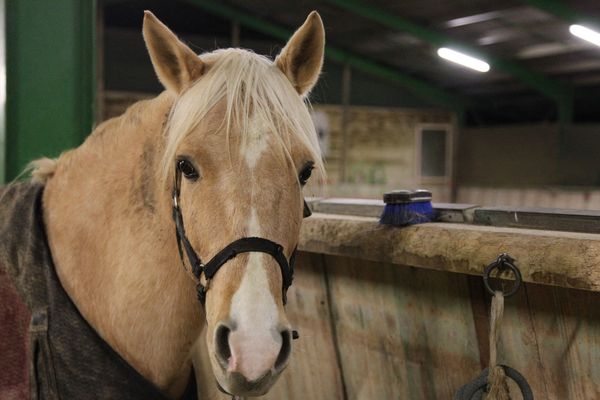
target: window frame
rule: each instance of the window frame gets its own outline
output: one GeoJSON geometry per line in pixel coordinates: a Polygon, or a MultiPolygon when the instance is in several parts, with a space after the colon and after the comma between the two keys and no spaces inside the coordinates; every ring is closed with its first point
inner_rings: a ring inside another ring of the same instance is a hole
{"type": "Polygon", "coordinates": [[[453,175],[453,157],[454,133],[452,123],[421,123],[416,126],[415,135],[416,136],[415,141],[415,170],[416,180],[418,184],[451,184],[453,175]],[[423,138],[423,130],[437,130],[446,132],[445,176],[424,176],[422,173],[422,160],[423,138]]]}

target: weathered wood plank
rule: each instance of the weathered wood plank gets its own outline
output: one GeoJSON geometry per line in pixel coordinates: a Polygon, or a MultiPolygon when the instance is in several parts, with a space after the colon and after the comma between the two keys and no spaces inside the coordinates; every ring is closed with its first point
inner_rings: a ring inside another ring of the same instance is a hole
{"type": "MultiPolygon", "coordinates": [[[[535,397],[552,400],[586,400],[600,398],[600,310],[597,306],[600,302],[600,293],[531,284],[527,284],[515,297],[506,300],[502,327],[498,361],[516,369],[524,375],[532,388],[535,397]]],[[[484,304],[489,313],[489,296],[473,298],[471,302],[484,304]]],[[[483,340],[488,340],[489,322],[483,340]]]]}
{"type": "Polygon", "coordinates": [[[542,371],[548,393],[548,399],[588,400],[600,398],[600,306],[600,294],[568,289],[545,287],[538,285],[527,285],[527,291],[533,324],[537,338],[538,351],[543,367],[542,371]]]}
{"type": "Polygon", "coordinates": [[[277,400],[285,399],[294,400],[319,399],[343,399],[340,373],[336,360],[333,337],[330,322],[331,315],[327,302],[326,288],[322,271],[322,256],[317,254],[299,253],[297,261],[294,283],[289,292],[288,317],[295,328],[299,331],[300,339],[294,341],[290,364],[268,395],[262,398],[277,400]]]}
{"type": "MultiPolygon", "coordinates": [[[[516,295],[505,300],[504,316],[502,321],[498,351],[498,362],[513,367],[525,376],[533,391],[535,398],[549,399],[543,374],[543,367],[538,350],[538,337],[531,316],[526,290],[522,288],[516,295]]],[[[471,291],[477,293],[479,296],[472,296],[471,300],[474,309],[485,310],[485,321],[479,321],[484,327],[478,338],[484,362],[483,368],[488,366],[489,359],[490,307],[491,299],[483,287],[482,279],[480,278],[471,284],[471,291]]],[[[478,376],[482,368],[472,372],[473,377],[478,376]]],[[[517,386],[511,386],[513,393],[518,393],[517,386]]]]}
{"type": "Polygon", "coordinates": [[[537,334],[532,318],[530,306],[526,288],[522,287],[520,291],[513,297],[506,299],[498,353],[498,361],[516,369],[524,375],[529,383],[536,398],[545,399],[552,399],[551,393],[547,389],[547,384],[543,373],[544,365],[540,357],[539,343],[545,339],[537,334]]]}
{"type": "Polygon", "coordinates": [[[509,252],[518,262],[525,282],[538,283],[596,291],[600,291],[600,234],[591,234],[477,226],[462,224],[430,223],[402,228],[383,227],[373,218],[316,213],[303,222],[299,248],[304,251],[333,255],[352,257],[359,259],[413,266],[474,275],[480,275],[486,265],[503,252],[509,252]]]}
{"type": "MultiPolygon", "coordinates": [[[[479,374],[488,357],[487,353],[489,298],[480,287],[480,283],[463,275],[345,257],[302,254],[299,260],[296,284],[290,292],[289,316],[300,331],[301,339],[296,342],[290,366],[265,399],[343,399],[341,369],[348,399],[449,399],[458,388],[479,374]],[[340,364],[336,359],[336,345],[340,353],[340,364]]],[[[515,368],[527,378],[537,399],[584,400],[600,398],[600,306],[600,293],[529,284],[506,302],[498,360],[515,368]]],[[[228,399],[216,392],[210,368],[207,363],[202,369],[205,387],[201,398],[228,399]]],[[[519,268],[526,269],[528,265],[519,261],[519,268]]],[[[482,240],[481,247],[488,245],[482,240]]]]}
{"type": "Polygon", "coordinates": [[[464,276],[376,263],[341,257],[326,257],[332,300],[345,381],[347,385],[349,399],[450,399],[456,389],[471,378],[470,371],[479,369],[479,356],[476,344],[467,284],[464,276]]]}

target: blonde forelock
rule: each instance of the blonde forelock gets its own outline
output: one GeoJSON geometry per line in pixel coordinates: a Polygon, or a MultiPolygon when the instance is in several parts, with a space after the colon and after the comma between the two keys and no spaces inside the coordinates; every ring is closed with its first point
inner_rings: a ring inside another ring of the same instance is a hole
{"type": "MultiPolygon", "coordinates": [[[[184,92],[175,102],[166,125],[166,144],[162,165],[163,179],[167,182],[172,170],[177,150],[182,142],[207,116],[224,99],[226,107],[225,117],[220,128],[228,138],[234,126],[240,131],[242,151],[245,147],[252,120],[257,117],[266,125],[266,129],[276,136],[277,147],[290,159],[291,155],[291,134],[295,136],[310,153],[315,163],[316,180],[323,181],[325,174],[317,134],[308,110],[309,103],[299,96],[283,73],[268,58],[243,49],[225,49],[202,55],[201,58],[208,67],[206,73],[184,92]]],[[[229,148],[230,155],[234,149],[229,148]]]]}

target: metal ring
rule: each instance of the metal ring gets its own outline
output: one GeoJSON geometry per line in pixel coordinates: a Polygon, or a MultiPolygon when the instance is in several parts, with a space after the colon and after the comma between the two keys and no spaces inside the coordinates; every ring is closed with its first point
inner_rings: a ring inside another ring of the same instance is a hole
{"type": "MultiPolygon", "coordinates": [[[[488,383],[489,368],[486,368],[479,377],[478,377],[472,382],[460,388],[453,399],[457,400],[477,400],[482,399],[484,393],[485,393],[488,383]]],[[[515,382],[519,388],[524,400],[532,400],[534,399],[532,390],[526,379],[517,370],[505,365],[498,365],[503,368],[506,376],[515,382]]]]}
{"type": "Polygon", "coordinates": [[[495,292],[490,285],[489,280],[491,276],[491,272],[496,268],[500,270],[510,269],[515,277],[515,282],[512,288],[507,292],[503,292],[503,295],[505,298],[510,297],[517,293],[522,283],[522,277],[520,271],[514,264],[515,260],[505,253],[503,253],[493,262],[486,267],[484,271],[483,277],[484,285],[487,291],[493,296],[495,292]]]}

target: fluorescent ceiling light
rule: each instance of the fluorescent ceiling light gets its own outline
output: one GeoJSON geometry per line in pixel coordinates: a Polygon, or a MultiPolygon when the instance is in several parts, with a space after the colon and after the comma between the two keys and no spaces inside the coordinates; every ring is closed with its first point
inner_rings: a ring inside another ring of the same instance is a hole
{"type": "Polygon", "coordinates": [[[437,52],[440,57],[453,62],[480,72],[486,72],[490,70],[489,64],[481,60],[448,48],[440,48],[437,52]]]}
{"type": "Polygon", "coordinates": [[[588,28],[581,25],[574,24],[569,27],[570,33],[595,45],[600,47],[600,33],[588,28]]]}

